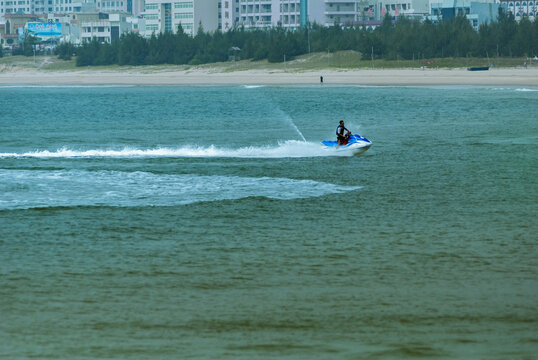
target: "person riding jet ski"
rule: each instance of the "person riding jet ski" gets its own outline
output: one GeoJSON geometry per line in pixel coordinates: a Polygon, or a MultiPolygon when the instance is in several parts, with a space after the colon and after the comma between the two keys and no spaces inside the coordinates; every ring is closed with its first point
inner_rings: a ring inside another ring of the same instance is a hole
{"type": "Polygon", "coordinates": [[[342,120],[341,120],[336,130],[336,134],[337,138],[338,146],[347,144],[349,137],[351,133],[344,125],[344,121],[342,120]],[[348,131],[346,132],[344,136],[344,131],[348,131]]]}

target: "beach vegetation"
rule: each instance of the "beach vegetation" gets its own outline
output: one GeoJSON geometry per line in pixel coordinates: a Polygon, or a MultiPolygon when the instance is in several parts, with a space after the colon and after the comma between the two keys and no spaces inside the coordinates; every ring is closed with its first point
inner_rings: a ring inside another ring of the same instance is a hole
{"type": "Polygon", "coordinates": [[[20,45],[12,50],[12,54],[15,55],[21,55],[29,57],[34,55],[34,46],[40,44],[41,42],[42,41],[38,38],[32,35],[28,34],[20,44],[20,45]]]}
{"type": "Polygon", "coordinates": [[[63,42],[56,46],[54,50],[54,54],[58,56],[59,59],[64,60],[71,60],[72,56],[76,56],[76,55],[78,48],[73,44],[69,42],[63,42]]]}
{"type": "Polygon", "coordinates": [[[530,57],[538,55],[538,21],[531,22],[527,17],[517,22],[513,15],[500,11],[496,21],[483,25],[476,31],[465,17],[461,16],[435,23],[428,20],[422,21],[401,17],[396,21],[387,15],[380,26],[374,30],[358,27],[322,26],[316,23],[294,31],[289,31],[280,26],[267,30],[247,30],[241,27],[224,33],[217,31],[212,33],[206,32],[201,27],[194,36],[187,35],[179,25],[176,33],[166,32],[145,38],[136,33],[128,33],[121,36],[119,40],[110,44],[92,40],[75,49],[65,44],[57,53],[59,58],[69,60],[70,54],[77,53],[76,66],[113,65],[157,65],[162,64],[187,65],[197,65],[227,61],[229,48],[235,47],[240,49],[239,58],[255,61],[266,60],[270,63],[288,62],[299,56],[311,53],[332,53],[342,51],[354,51],[361,56],[363,61],[408,61],[451,58],[530,57]]]}

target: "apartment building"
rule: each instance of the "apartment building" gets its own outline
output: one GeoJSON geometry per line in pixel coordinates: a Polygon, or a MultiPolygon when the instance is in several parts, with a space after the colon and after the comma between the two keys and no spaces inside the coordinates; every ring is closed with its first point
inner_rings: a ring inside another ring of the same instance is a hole
{"type": "Polygon", "coordinates": [[[0,16],[4,16],[6,14],[16,14],[20,15],[27,14],[32,14],[35,5],[33,0],[0,0],[0,16]]]}
{"type": "Polygon", "coordinates": [[[180,24],[185,32],[192,35],[195,35],[201,25],[205,31],[217,31],[219,23],[219,6],[220,0],[197,0],[183,1],[161,0],[145,0],[145,9],[142,15],[145,20],[145,31],[143,35],[149,36],[154,33],[165,32],[165,31],[176,32],[180,24]]]}
{"type": "Polygon", "coordinates": [[[430,14],[429,19],[435,22],[461,15],[466,17],[477,32],[480,25],[496,20],[501,4],[493,0],[474,0],[470,1],[454,0],[450,1],[436,0],[430,0],[430,14]]]}
{"type": "Polygon", "coordinates": [[[0,16],[7,14],[28,14],[75,13],[96,11],[109,12],[126,12],[135,14],[140,13],[145,0],[113,0],[115,1],[103,0],[0,0],[0,16]]]}
{"type": "Polygon", "coordinates": [[[323,18],[324,0],[239,0],[236,15],[237,22],[234,24],[237,26],[243,26],[248,29],[274,27],[280,25],[285,28],[297,28],[305,25],[309,22],[323,22],[323,18]]]}
{"type": "Polygon", "coordinates": [[[335,24],[342,25],[352,25],[357,22],[360,21],[363,15],[363,11],[362,6],[367,5],[367,2],[356,1],[329,0],[325,0],[325,7],[324,11],[325,17],[323,25],[328,26],[332,26],[335,24]]]}
{"type": "Polygon", "coordinates": [[[131,3],[132,4],[131,0],[127,1],[128,0],[115,0],[111,1],[97,0],[97,9],[103,12],[108,13],[115,13],[120,12],[124,13],[131,12],[128,8],[132,7],[131,3]]]}
{"type": "Polygon", "coordinates": [[[429,0],[224,0],[222,12],[222,30],[226,31],[235,26],[243,26],[247,28],[265,28],[280,25],[286,28],[297,28],[313,22],[326,26],[332,26],[336,23],[340,26],[356,26],[367,22],[380,21],[387,14],[395,18],[399,16],[405,16],[413,18],[421,18],[430,14],[429,7],[429,0]],[[227,2],[230,8],[225,7],[227,2]],[[225,17],[228,11],[228,18],[225,17]]]}
{"type": "Polygon", "coordinates": [[[513,0],[501,0],[501,6],[508,12],[512,13],[517,21],[521,20],[522,17],[527,16],[531,21],[535,20],[538,15],[538,0],[526,0],[522,1],[522,0],[517,1],[513,0]]]}
{"type": "Polygon", "coordinates": [[[221,0],[218,5],[219,9],[219,22],[218,29],[225,32],[233,28],[235,23],[236,25],[239,21],[239,15],[240,3],[239,5],[240,0],[221,0]]]}
{"type": "Polygon", "coordinates": [[[79,12],[83,10],[87,0],[0,0],[0,16],[7,14],[37,14],[60,13],[64,13],[79,12]]]}
{"type": "Polygon", "coordinates": [[[397,18],[401,16],[405,16],[409,18],[422,18],[430,14],[429,0],[382,0],[377,2],[378,13],[380,16],[380,20],[387,14],[394,18],[397,18]]]}
{"type": "Polygon", "coordinates": [[[272,0],[240,0],[239,16],[239,25],[243,26],[246,28],[265,28],[275,26],[277,26],[279,19],[278,6],[280,1],[272,0]]]}
{"type": "Polygon", "coordinates": [[[91,41],[92,39],[96,39],[101,42],[111,42],[118,39],[124,33],[132,30],[132,26],[130,22],[128,22],[129,15],[125,13],[121,13],[107,14],[99,13],[79,19],[81,32],[80,33],[80,37],[83,42],[91,41]]]}

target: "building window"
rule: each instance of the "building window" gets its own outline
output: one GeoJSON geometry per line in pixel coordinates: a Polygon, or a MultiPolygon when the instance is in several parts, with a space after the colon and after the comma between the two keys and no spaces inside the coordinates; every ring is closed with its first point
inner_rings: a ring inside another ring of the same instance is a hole
{"type": "Polygon", "coordinates": [[[174,15],[175,19],[193,19],[193,13],[175,13],[174,15]]]}
{"type": "Polygon", "coordinates": [[[193,1],[184,1],[182,2],[178,2],[174,3],[174,8],[193,8],[193,1]]]}

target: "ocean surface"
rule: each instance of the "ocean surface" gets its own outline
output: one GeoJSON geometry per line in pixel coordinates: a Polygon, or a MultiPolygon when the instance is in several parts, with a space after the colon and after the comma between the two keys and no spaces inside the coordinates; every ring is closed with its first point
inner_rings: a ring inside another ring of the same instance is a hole
{"type": "Polygon", "coordinates": [[[538,88],[492,87],[231,86],[58,86],[0,86],[0,359],[538,359],[538,88]],[[333,139],[338,120],[344,120],[348,128],[374,141],[371,149],[359,156],[346,156],[323,149],[319,141],[333,139]]]}

